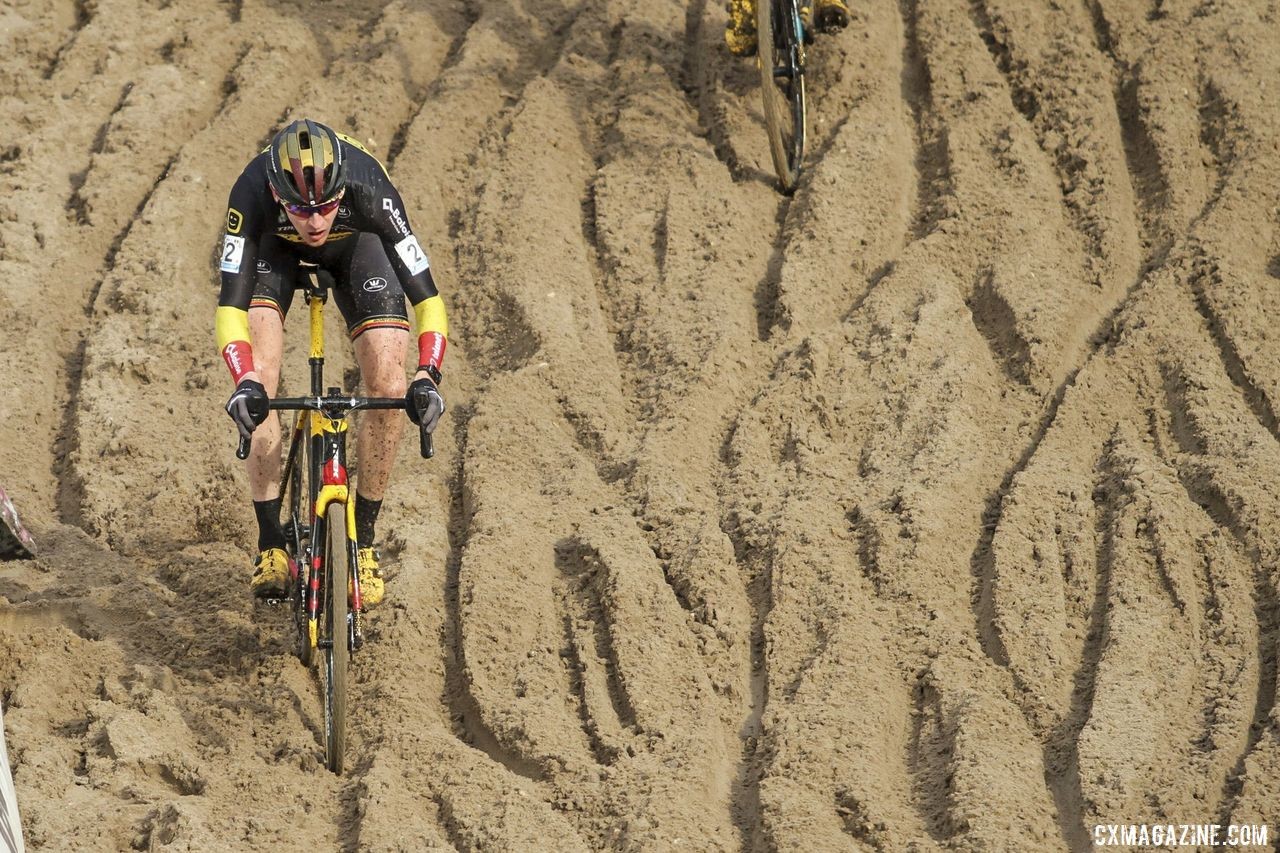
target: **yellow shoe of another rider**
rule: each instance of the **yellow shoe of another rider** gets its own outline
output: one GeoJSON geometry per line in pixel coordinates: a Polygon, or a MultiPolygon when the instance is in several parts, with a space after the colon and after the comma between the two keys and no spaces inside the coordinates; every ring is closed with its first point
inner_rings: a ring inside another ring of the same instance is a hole
{"type": "Polygon", "coordinates": [[[831,34],[841,31],[848,26],[850,19],[850,12],[844,0],[816,0],[817,11],[816,16],[816,27],[820,32],[831,34]]]}
{"type": "Polygon", "coordinates": [[[251,588],[255,596],[261,598],[283,598],[287,593],[287,588],[290,575],[290,562],[285,551],[279,548],[270,548],[261,552],[254,561],[254,570],[251,582],[251,588]]]}
{"type": "Polygon", "coordinates": [[[754,0],[729,0],[726,8],[730,16],[725,31],[725,40],[730,52],[736,56],[751,56],[757,53],[757,32],[755,20],[756,15],[754,0]]]}
{"type": "Polygon", "coordinates": [[[375,548],[371,547],[358,549],[358,563],[357,567],[360,583],[362,602],[365,609],[375,607],[382,601],[384,593],[384,585],[379,564],[379,555],[375,548]]]}

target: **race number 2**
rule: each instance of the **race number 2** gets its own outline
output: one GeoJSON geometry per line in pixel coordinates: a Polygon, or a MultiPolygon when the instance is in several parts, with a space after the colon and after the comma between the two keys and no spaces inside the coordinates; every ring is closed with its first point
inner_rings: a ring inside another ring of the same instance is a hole
{"type": "Polygon", "coordinates": [[[224,245],[222,250],[220,268],[222,272],[235,273],[240,272],[245,242],[245,237],[226,235],[224,239],[224,245]]]}
{"type": "Polygon", "coordinates": [[[428,258],[413,234],[395,244],[394,248],[401,259],[408,268],[410,273],[415,275],[429,268],[428,258]]]}

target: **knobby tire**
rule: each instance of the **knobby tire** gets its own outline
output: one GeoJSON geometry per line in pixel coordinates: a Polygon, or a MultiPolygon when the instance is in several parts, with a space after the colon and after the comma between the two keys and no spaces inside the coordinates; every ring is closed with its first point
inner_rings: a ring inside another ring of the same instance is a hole
{"type": "Polygon", "coordinates": [[[285,481],[286,505],[289,521],[287,536],[287,546],[297,569],[297,577],[292,580],[292,613],[297,634],[297,655],[304,666],[310,668],[315,660],[315,650],[310,641],[304,591],[308,576],[307,556],[302,533],[303,525],[311,520],[311,499],[303,493],[304,481],[305,454],[300,444],[295,443],[290,451],[290,467],[285,481]]]}
{"type": "Polygon", "coordinates": [[[803,159],[806,129],[806,108],[804,75],[803,36],[795,9],[795,0],[757,0],[758,61],[766,125],[772,159],[783,191],[790,194],[797,185],[803,159]]]}
{"type": "Polygon", "coordinates": [[[346,508],[342,503],[334,502],[326,510],[326,570],[323,594],[326,600],[321,643],[323,653],[326,766],[334,773],[342,775],[346,736],[346,703],[347,673],[349,659],[348,632],[348,581],[351,571],[346,531],[346,508]]]}

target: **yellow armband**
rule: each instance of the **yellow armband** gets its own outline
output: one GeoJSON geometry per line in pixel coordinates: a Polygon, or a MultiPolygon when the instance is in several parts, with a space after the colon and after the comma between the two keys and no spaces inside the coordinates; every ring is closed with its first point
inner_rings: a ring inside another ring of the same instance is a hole
{"type": "Polygon", "coordinates": [[[250,341],[248,318],[248,311],[229,306],[220,306],[216,309],[215,318],[215,323],[218,351],[223,351],[228,344],[234,341],[250,341]]]}
{"type": "Polygon", "coordinates": [[[436,332],[443,336],[447,337],[448,333],[447,317],[443,299],[437,294],[414,305],[416,332],[419,336],[426,332],[436,332]]]}

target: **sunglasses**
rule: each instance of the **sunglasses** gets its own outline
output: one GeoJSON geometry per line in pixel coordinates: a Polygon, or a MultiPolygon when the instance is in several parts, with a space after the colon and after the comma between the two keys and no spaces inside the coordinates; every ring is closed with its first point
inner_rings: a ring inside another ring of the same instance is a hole
{"type": "Polygon", "coordinates": [[[312,206],[287,203],[282,203],[285,209],[290,213],[298,217],[307,218],[315,214],[326,216],[339,206],[341,200],[336,198],[332,200],[319,205],[312,206]]]}

